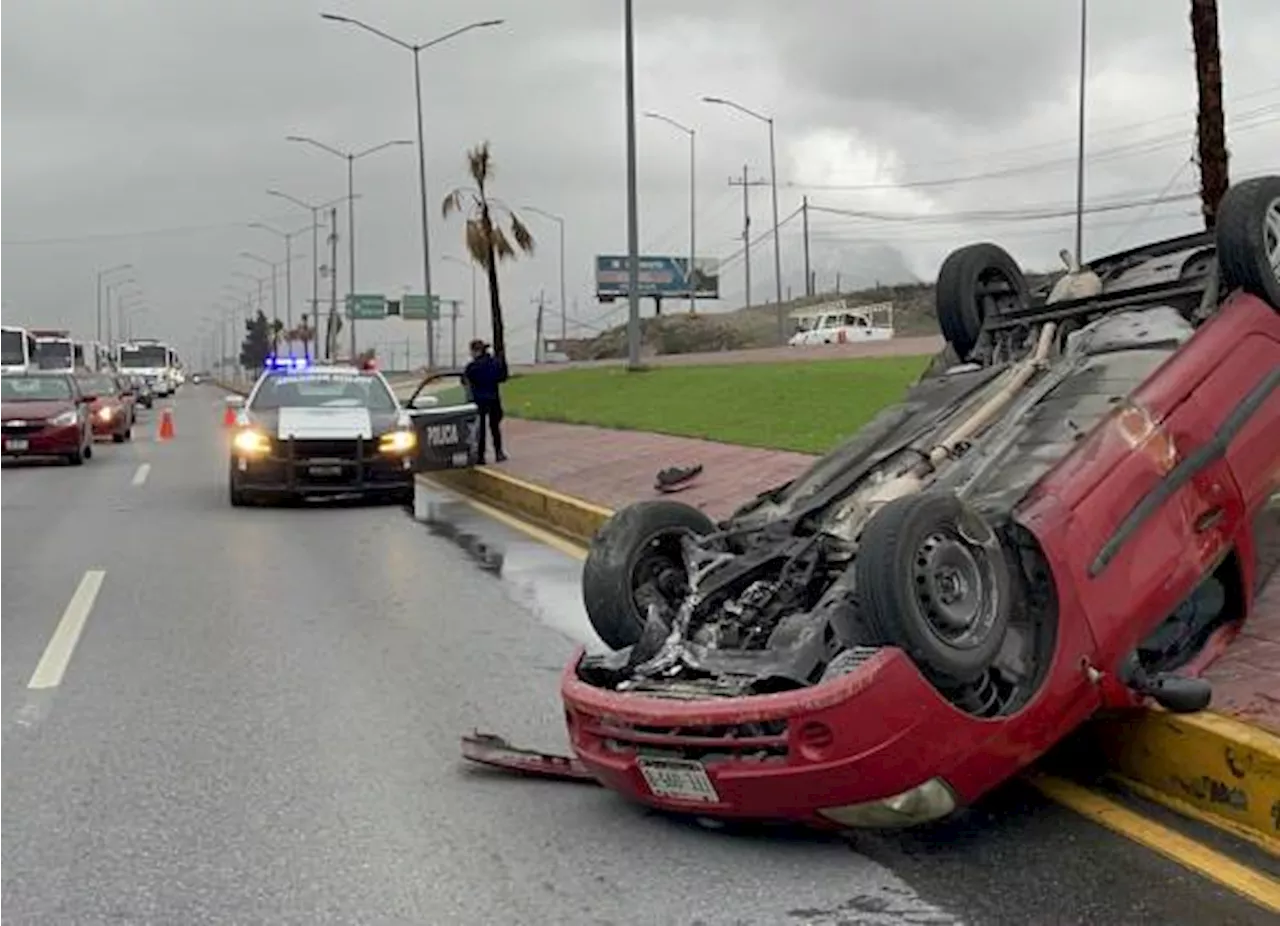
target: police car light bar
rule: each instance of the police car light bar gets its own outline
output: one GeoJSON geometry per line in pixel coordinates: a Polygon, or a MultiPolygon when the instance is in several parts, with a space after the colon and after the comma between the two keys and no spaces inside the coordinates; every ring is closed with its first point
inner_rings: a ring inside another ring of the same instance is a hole
{"type": "Polygon", "coordinates": [[[269,370],[290,370],[305,369],[308,365],[308,357],[282,357],[268,356],[264,363],[264,367],[269,370]]]}

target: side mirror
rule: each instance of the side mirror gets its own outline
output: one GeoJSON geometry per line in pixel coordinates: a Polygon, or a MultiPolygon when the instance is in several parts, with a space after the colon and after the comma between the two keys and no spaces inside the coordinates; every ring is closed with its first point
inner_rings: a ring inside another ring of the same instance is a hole
{"type": "Polygon", "coordinates": [[[79,401],[82,403],[91,403],[95,401],[99,398],[97,395],[89,394],[81,394],[79,401]]]}
{"type": "Polygon", "coordinates": [[[433,394],[423,394],[415,397],[410,404],[410,408],[415,409],[422,409],[439,407],[439,397],[433,394]]]}
{"type": "Polygon", "coordinates": [[[225,399],[225,405],[230,408],[243,408],[245,400],[243,396],[237,395],[228,395],[225,399]]]}

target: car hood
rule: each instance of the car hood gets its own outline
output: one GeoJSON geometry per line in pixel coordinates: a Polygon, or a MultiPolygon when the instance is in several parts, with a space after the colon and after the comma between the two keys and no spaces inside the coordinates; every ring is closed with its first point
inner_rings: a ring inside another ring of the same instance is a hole
{"type": "Polygon", "coordinates": [[[51,418],[68,411],[75,409],[75,404],[67,401],[26,401],[4,402],[0,416],[4,421],[17,420],[51,418]]]}
{"type": "Polygon", "coordinates": [[[293,437],[299,439],[353,439],[359,437],[367,439],[395,429],[401,421],[401,412],[375,412],[365,408],[353,407],[318,408],[285,407],[277,410],[248,412],[247,419],[272,437],[282,439],[293,437]]]}

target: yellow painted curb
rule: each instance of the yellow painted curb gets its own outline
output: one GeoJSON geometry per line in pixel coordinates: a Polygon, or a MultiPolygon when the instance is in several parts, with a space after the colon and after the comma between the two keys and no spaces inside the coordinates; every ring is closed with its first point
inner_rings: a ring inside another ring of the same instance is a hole
{"type": "Polygon", "coordinates": [[[1155,708],[1127,717],[1101,720],[1094,725],[1095,739],[1114,771],[1159,795],[1166,796],[1171,807],[1181,803],[1237,832],[1280,856],[1280,738],[1260,728],[1217,714],[1175,715],[1155,708]]]}
{"type": "Polygon", "coordinates": [[[447,486],[477,497],[502,510],[518,516],[584,545],[589,544],[601,525],[613,515],[612,511],[482,466],[467,470],[451,470],[429,474],[431,478],[447,486]]]}
{"type": "MultiPolygon", "coordinates": [[[[1217,714],[1177,715],[1155,708],[1117,719],[1101,719],[1091,726],[1092,735],[1114,772],[1138,784],[1142,792],[1183,813],[1209,821],[1280,856],[1280,738],[1262,729],[1217,714]]],[[[431,474],[431,478],[586,546],[613,511],[485,467],[431,474]]]]}

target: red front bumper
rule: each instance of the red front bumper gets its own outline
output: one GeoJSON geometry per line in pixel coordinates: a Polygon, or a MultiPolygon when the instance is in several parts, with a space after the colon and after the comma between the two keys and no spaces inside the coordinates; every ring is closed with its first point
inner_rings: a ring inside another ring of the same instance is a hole
{"type": "Polygon", "coordinates": [[[940,696],[900,650],[886,648],[847,676],[803,690],[744,698],[689,701],[610,691],[587,685],[576,676],[581,649],[562,676],[562,693],[571,743],[580,761],[607,787],[645,804],[672,811],[710,817],[794,821],[822,827],[839,826],[819,811],[878,801],[907,791],[940,776],[961,805],[971,802],[1036,758],[1041,750],[1004,734],[1013,719],[983,720],[961,712],[940,696]],[[716,796],[708,801],[659,796],[650,788],[639,764],[642,751],[659,758],[699,759],[716,796]]]}
{"type": "Polygon", "coordinates": [[[47,427],[37,431],[19,433],[4,429],[0,452],[7,457],[57,456],[75,453],[80,448],[82,434],[80,424],[63,427],[47,427]]]}

